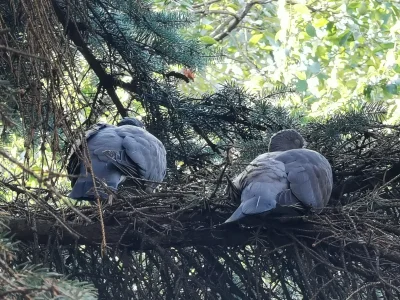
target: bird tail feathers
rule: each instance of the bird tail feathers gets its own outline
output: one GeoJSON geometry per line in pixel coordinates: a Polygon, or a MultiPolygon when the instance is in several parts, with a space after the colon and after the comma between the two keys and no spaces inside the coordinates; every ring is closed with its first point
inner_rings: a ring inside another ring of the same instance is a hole
{"type": "MultiPolygon", "coordinates": [[[[75,184],[70,194],[69,195],[70,198],[78,200],[85,200],[92,201],[96,199],[94,188],[94,186],[92,178],[83,178],[82,180],[78,180],[75,184]]],[[[101,186],[96,185],[97,189],[97,192],[101,200],[102,199],[108,199],[108,194],[104,192],[101,186]]],[[[112,189],[116,189],[117,188],[117,184],[107,182],[108,187],[112,189]]]]}
{"type": "Polygon", "coordinates": [[[224,223],[228,223],[237,221],[245,217],[245,216],[242,212],[241,206],[239,206],[235,211],[224,223]]]}
{"type": "Polygon", "coordinates": [[[245,201],[243,201],[236,211],[235,211],[229,219],[224,222],[226,223],[233,222],[241,219],[249,215],[256,215],[264,213],[269,211],[275,208],[276,206],[276,202],[269,199],[262,198],[261,196],[255,196],[255,197],[248,199],[245,201]]]}

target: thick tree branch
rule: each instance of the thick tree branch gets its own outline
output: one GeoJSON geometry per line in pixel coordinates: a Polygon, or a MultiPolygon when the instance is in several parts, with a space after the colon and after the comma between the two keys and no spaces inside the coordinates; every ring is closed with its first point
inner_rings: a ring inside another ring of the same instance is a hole
{"type": "MultiPolygon", "coordinates": [[[[197,245],[208,246],[230,246],[243,245],[247,243],[251,237],[248,230],[236,228],[234,235],[228,232],[230,227],[216,229],[214,228],[177,230],[170,230],[168,234],[160,236],[157,234],[151,235],[152,242],[148,242],[143,234],[133,228],[126,232],[126,226],[105,226],[106,239],[108,246],[116,246],[126,247],[132,250],[141,250],[154,249],[154,242],[163,248],[193,246],[197,245]]],[[[36,220],[36,226],[37,234],[39,243],[44,244],[48,242],[49,237],[53,235],[57,229],[60,238],[59,243],[63,245],[72,245],[76,242],[82,245],[100,245],[102,241],[101,227],[99,223],[89,225],[77,224],[69,224],[79,237],[77,240],[66,230],[61,226],[55,226],[54,222],[43,220],[36,220]]],[[[29,224],[26,219],[11,219],[8,224],[11,232],[17,240],[24,242],[33,241],[34,235],[34,229],[29,224]]]]}
{"type": "MultiPolygon", "coordinates": [[[[219,247],[234,247],[252,244],[256,242],[258,236],[267,236],[273,243],[274,247],[284,247],[296,240],[291,238],[292,232],[307,239],[310,245],[336,238],[334,233],[318,224],[299,221],[295,222],[279,222],[276,218],[264,221],[263,227],[253,228],[247,228],[234,224],[195,229],[189,228],[172,229],[161,234],[155,231],[151,233],[143,233],[143,227],[139,229],[128,225],[105,226],[106,239],[109,247],[119,247],[131,250],[149,250],[173,248],[181,248],[193,246],[219,247]]],[[[57,237],[59,245],[73,245],[77,244],[91,246],[97,246],[101,244],[102,240],[101,228],[99,223],[86,225],[69,223],[69,227],[80,237],[76,239],[68,230],[60,226],[56,226],[54,222],[46,220],[37,220],[35,229],[30,225],[26,219],[9,219],[7,224],[13,237],[22,242],[31,242],[36,234],[39,243],[45,245],[51,237],[57,237]]],[[[383,258],[400,264],[400,253],[390,249],[385,249],[376,245],[367,245],[363,240],[357,241],[349,238],[346,243],[355,249],[362,251],[367,247],[380,253],[383,258]]]]}
{"type": "Polygon", "coordinates": [[[59,5],[56,0],[52,0],[53,7],[59,21],[68,35],[82,55],[84,56],[90,66],[98,77],[101,85],[105,88],[108,94],[115,105],[119,113],[123,117],[127,117],[127,111],[125,107],[124,107],[116,93],[114,86],[114,78],[106,72],[87,45],[80,34],[77,25],[66,17],[65,14],[59,5]]]}

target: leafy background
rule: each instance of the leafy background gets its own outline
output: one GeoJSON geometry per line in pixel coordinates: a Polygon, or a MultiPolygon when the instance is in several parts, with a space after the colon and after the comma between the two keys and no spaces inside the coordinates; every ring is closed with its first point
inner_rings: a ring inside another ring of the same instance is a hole
{"type": "Polygon", "coordinates": [[[387,119],[391,123],[398,121],[400,112],[398,106],[400,60],[399,56],[400,6],[396,1],[166,1],[158,1],[159,8],[165,5],[169,9],[183,9],[192,12],[198,21],[197,25],[188,30],[188,34],[197,36],[205,44],[225,50],[223,58],[214,65],[208,67],[206,71],[198,74],[194,84],[182,87],[188,92],[202,92],[216,88],[221,82],[228,81],[236,82],[251,91],[257,92],[282,85],[294,87],[298,93],[298,97],[291,97],[290,102],[284,104],[291,107],[293,111],[312,117],[326,116],[335,111],[346,110],[359,107],[365,102],[385,101],[389,107],[387,119]],[[237,20],[241,20],[239,24],[229,27],[237,20]]]}

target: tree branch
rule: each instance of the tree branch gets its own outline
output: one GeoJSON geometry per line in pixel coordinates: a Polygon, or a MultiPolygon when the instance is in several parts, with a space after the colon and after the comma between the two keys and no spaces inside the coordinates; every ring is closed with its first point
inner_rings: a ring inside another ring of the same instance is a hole
{"type": "Polygon", "coordinates": [[[222,0],[212,0],[204,3],[194,4],[193,7],[195,9],[199,8],[203,6],[208,6],[214,3],[220,2],[222,0]]]}
{"type": "Polygon", "coordinates": [[[236,19],[240,22],[239,17],[237,14],[227,11],[219,10],[199,10],[194,12],[197,14],[206,15],[214,14],[221,15],[228,15],[236,19]]]}
{"type": "Polygon", "coordinates": [[[334,187],[332,193],[332,197],[336,199],[340,199],[344,194],[351,193],[357,191],[366,189],[370,190],[374,189],[379,185],[383,184],[391,180],[400,174],[400,163],[396,163],[388,170],[382,171],[381,173],[374,176],[374,178],[370,178],[364,175],[354,176],[350,177],[341,184],[334,187]]]}
{"type": "MultiPolygon", "coordinates": [[[[143,250],[154,249],[154,242],[163,248],[193,246],[197,245],[208,246],[213,246],[217,245],[224,246],[234,246],[248,243],[251,236],[248,230],[237,228],[234,235],[227,233],[233,228],[229,226],[220,229],[214,228],[175,230],[171,230],[166,234],[161,236],[156,233],[150,235],[153,242],[149,243],[143,236],[143,233],[132,228],[126,232],[126,226],[105,226],[105,232],[108,246],[118,246],[132,250],[143,250]]],[[[69,223],[69,225],[79,236],[77,239],[61,226],[54,230],[57,225],[53,222],[45,220],[37,220],[36,225],[38,240],[40,244],[47,244],[50,235],[51,236],[58,231],[59,243],[62,245],[71,245],[76,243],[82,245],[100,245],[102,241],[101,227],[99,223],[86,225],[69,223]]],[[[7,224],[15,239],[24,242],[33,241],[34,231],[26,219],[11,219],[7,224]]]]}
{"type": "Polygon", "coordinates": [[[10,52],[14,53],[18,55],[32,58],[45,61],[48,61],[48,59],[40,56],[35,55],[28,53],[12,48],[8,47],[4,45],[0,45],[0,51],[9,52],[10,52]]]}
{"type": "Polygon", "coordinates": [[[64,29],[77,48],[87,61],[90,66],[98,77],[101,85],[105,88],[108,94],[115,105],[119,113],[123,117],[127,117],[127,109],[124,107],[116,93],[114,86],[114,79],[112,75],[107,74],[107,73],[93,54],[86,43],[84,41],[75,22],[67,19],[63,11],[59,5],[56,0],[52,0],[53,7],[59,21],[62,25],[64,29]]]}
{"type": "MultiPolygon", "coordinates": [[[[257,4],[265,4],[273,2],[273,0],[265,1],[255,0],[246,4],[240,14],[231,17],[225,22],[221,25],[220,29],[222,29],[225,25],[229,26],[221,33],[218,33],[218,28],[217,28],[215,33],[212,35],[215,40],[220,41],[230,34],[248,14],[253,6],[257,4]]],[[[218,12],[213,12],[216,13],[218,12]]]]}

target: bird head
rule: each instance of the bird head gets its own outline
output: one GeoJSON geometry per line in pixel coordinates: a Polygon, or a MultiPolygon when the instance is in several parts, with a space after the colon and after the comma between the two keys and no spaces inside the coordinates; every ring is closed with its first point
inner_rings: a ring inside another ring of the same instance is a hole
{"type": "Polygon", "coordinates": [[[299,149],[304,147],[306,143],[302,136],[301,137],[300,133],[293,129],[285,129],[287,130],[282,130],[273,135],[270,140],[269,148],[269,152],[281,151],[285,151],[293,149],[299,149]]]}
{"type": "Polygon", "coordinates": [[[135,118],[131,117],[125,117],[117,124],[118,126],[129,125],[138,127],[143,128],[145,128],[144,124],[139,120],[135,118]]]}

